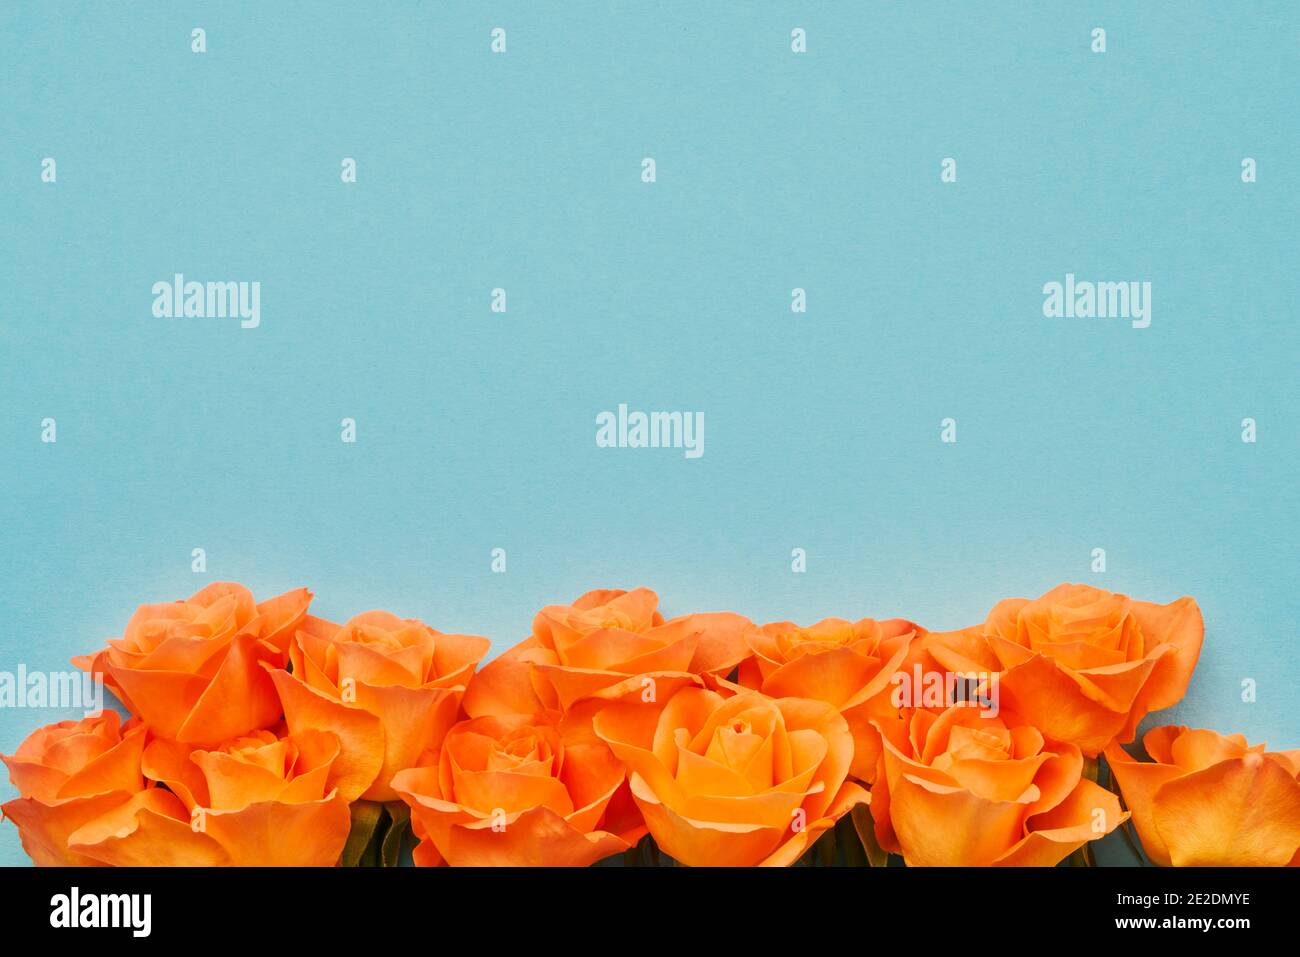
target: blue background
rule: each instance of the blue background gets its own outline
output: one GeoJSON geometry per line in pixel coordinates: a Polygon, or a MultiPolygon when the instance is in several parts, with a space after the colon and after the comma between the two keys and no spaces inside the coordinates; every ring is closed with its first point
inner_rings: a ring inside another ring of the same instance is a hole
{"type": "MultiPolygon", "coordinates": [[[[1300,11],[1291,3],[1001,4],[407,3],[5,4],[0,10],[0,669],[54,670],[120,632],[137,603],[184,597],[211,580],[240,579],[260,598],[307,584],[317,613],[338,620],[374,606],[494,639],[494,654],[526,635],[534,610],[598,586],[655,587],[666,613],[731,608],[758,620],[907,615],[936,630],[977,623],[997,600],[1081,580],[1153,601],[1195,595],[1208,622],[1203,657],[1184,704],[1158,717],[1300,747],[1296,706],[1297,435],[1296,105],[1300,11]],[[192,279],[261,281],[262,327],[243,331],[235,319],[154,319],[151,286],[178,271],[192,279]],[[595,447],[595,415],[618,406],[705,412],[705,455],[595,447]],[[1042,286],[1070,272],[1082,279],[1152,281],[1153,323],[1044,318],[1042,286]],[[491,288],[508,289],[508,314],[489,311],[491,288]],[[339,182],[342,157],[357,158],[358,183],[339,182]],[[507,548],[508,573],[490,573],[491,548],[507,548]],[[508,54],[489,52],[494,26],[508,30],[508,54]],[[958,443],[939,442],[942,418],[958,420],[958,443]],[[1108,53],[1090,52],[1092,27],[1107,28],[1108,53]],[[341,418],[358,420],[357,444],[340,442],[341,418]],[[793,287],[807,288],[808,314],[790,312],[793,287]],[[940,183],[942,158],[958,159],[958,182],[940,183]],[[808,53],[790,53],[793,27],[808,30],[808,53]],[[190,52],[192,27],[207,29],[208,53],[190,52]],[[190,572],[192,548],[207,549],[208,574],[190,572]],[[58,420],[58,444],[40,443],[44,417],[58,420]],[[1240,421],[1258,420],[1259,443],[1242,444],[1240,421]],[[793,547],[808,549],[807,574],[790,572],[793,547]],[[1258,160],[1258,183],[1240,181],[1244,156],[1258,160]],[[57,184],[39,180],[45,156],[57,158],[57,184]],[[640,182],[644,156],[657,159],[658,182],[640,182]],[[1092,548],[1107,549],[1108,571],[1090,572],[1092,548]],[[1245,677],[1258,681],[1258,701],[1240,700],[1245,677]]],[[[0,710],[0,749],[9,754],[34,727],[76,712],[0,710]]],[[[25,862],[13,825],[0,827],[0,863],[25,862]]]]}

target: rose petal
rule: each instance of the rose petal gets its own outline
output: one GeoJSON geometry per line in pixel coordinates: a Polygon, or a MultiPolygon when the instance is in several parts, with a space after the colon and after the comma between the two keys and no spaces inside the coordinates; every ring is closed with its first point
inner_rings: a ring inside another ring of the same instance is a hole
{"type": "Polygon", "coordinates": [[[205,834],[193,831],[189,812],[175,795],[158,787],[138,793],[129,801],[103,816],[81,827],[69,837],[69,847],[111,866],[217,866],[229,863],[228,857],[218,844],[205,834]]]}
{"type": "Polygon", "coordinates": [[[1168,850],[1172,866],[1286,866],[1300,849],[1300,783],[1280,764],[1255,752],[1168,781],[1156,793],[1153,804],[1156,829],[1168,850]]]}
{"type": "Polygon", "coordinates": [[[271,676],[285,709],[285,719],[291,734],[306,731],[322,731],[337,734],[341,744],[340,754],[332,765],[329,785],[337,789],[346,802],[351,802],[371,788],[384,765],[385,745],[384,727],[379,718],[364,710],[335,701],[308,687],[286,672],[273,669],[271,676]]]}
{"type": "Polygon", "coordinates": [[[255,803],[236,811],[209,810],[204,816],[205,834],[217,842],[228,855],[231,864],[239,866],[333,866],[337,864],[351,828],[351,819],[347,801],[335,790],[323,800],[299,804],[272,802],[255,803]]]}

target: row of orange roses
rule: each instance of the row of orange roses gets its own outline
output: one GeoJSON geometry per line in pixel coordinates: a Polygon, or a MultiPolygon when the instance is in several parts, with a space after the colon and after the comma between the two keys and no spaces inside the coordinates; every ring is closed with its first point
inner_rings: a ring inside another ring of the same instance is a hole
{"type": "Polygon", "coordinates": [[[141,606],[119,639],[75,664],[102,677],[133,716],[122,724],[114,711],[38,729],[5,761],[20,796],[2,806],[36,864],[170,865],[175,864],[334,865],[357,832],[358,808],[386,804],[394,821],[411,820],[417,865],[587,865],[632,848],[648,833],[662,853],[690,865],[791,865],[847,814],[874,858],[891,851],[911,865],[1053,865],[1132,818],[1149,858],[1163,865],[1300,863],[1300,752],[1268,753],[1238,736],[1163,726],[1143,739],[1152,762],[1136,762],[1122,750],[1146,715],[1181,700],[1200,652],[1204,624],[1192,598],[1159,605],[1084,586],[1062,585],[1036,600],[1003,600],[980,626],[941,634],[902,619],[756,624],[734,613],[693,614],[665,620],[651,590],[600,590],[538,612],[528,638],[479,669],[490,642],[374,611],[338,625],[308,614],[311,595],[303,588],[257,604],[245,587],[211,584],[186,601],[141,606]],[[900,674],[992,675],[962,700],[904,701],[896,692],[900,674]],[[1101,753],[1114,773],[1118,795],[1095,781],[1101,753]]]}

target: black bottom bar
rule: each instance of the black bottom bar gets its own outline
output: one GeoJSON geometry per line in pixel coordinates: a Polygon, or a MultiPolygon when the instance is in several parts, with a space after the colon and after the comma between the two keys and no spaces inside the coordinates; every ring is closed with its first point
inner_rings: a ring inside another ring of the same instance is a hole
{"type": "Polygon", "coordinates": [[[446,947],[467,934],[482,933],[484,942],[537,939],[549,950],[565,939],[615,942],[638,936],[649,946],[669,946],[708,927],[716,946],[772,942],[772,934],[861,934],[864,941],[904,940],[923,948],[925,927],[934,932],[936,949],[962,939],[993,944],[998,927],[1020,935],[1042,930],[1086,944],[1099,937],[1197,934],[1229,944],[1243,934],[1280,932],[1292,928],[1300,871],[1257,869],[1056,868],[1043,870],[860,868],[749,869],[599,868],[581,870],[477,869],[9,869],[3,899],[7,930],[66,939],[75,933],[82,942],[147,940],[202,945],[274,942],[337,945],[343,940],[395,944],[417,930],[433,949],[440,946],[439,927],[447,926],[446,947]]]}

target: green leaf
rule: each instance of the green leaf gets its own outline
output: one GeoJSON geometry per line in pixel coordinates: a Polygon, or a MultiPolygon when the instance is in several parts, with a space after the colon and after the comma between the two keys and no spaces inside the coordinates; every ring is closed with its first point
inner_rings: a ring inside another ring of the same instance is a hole
{"type": "Polygon", "coordinates": [[[403,843],[410,830],[410,807],[403,802],[395,801],[383,805],[391,822],[382,842],[381,857],[382,867],[399,867],[403,843]]]}
{"type": "Polygon", "coordinates": [[[860,804],[853,807],[850,812],[855,830],[865,852],[870,866],[875,867],[884,867],[888,865],[889,855],[879,844],[876,838],[873,819],[868,805],[860,804]]]}
{"type": "Polygon", "coordinates": [[[813,844],[813,857],[815,866],[827,867],[835,865],[837,852],[836,845],[836,833],[834,828],[828,828],[813,844]]]}
{"type": "Polygon", "coordinates": [[[842,862],[845,866],[858,867],[870,866],[865,850],[858,836],[850,814],[845,814],[836,822],[835,829],[837,836],[837,845],[842,856],[842,862]]]}
{"type": "Polygon", "coordinates": [[[1131,819],[1121,824],[1118,829],[1121,833],[1130,851],[1135,858],[1138,866],[1147,866],[1148,862],[1141,847],[1140,843],[1134,835],[1131,819]]]}
{"type": "Polygon", "coordinates": [[[1067,857],[1064,866],[1079,867],[1097,867],[1090,842],[1085,842],[1082,846],[1067,857]]]}
{"type": "Polygon", "coordinates": [[[651,839],[647,833],[637,843],[624,852],[623,863],[625,867],[634,867],[653,866],[650,857],[649,844],[651,839]]]}
{"type": "Polygon", "coordinates": [[[370,846],[383,817],[384,807],[378,802],[359,800],[351,804],[351,829],[340,860],[340,866],[349,867],[361,866],[367,849],[370,846]]]}
{"type": "Polygon", "coordinates": [[[660,866],[662,863],[660,859],[660,854],[657,845],[651,836],[648,834],[642,839],[641,846],[641,850],[644,866],[660,866]]]}

